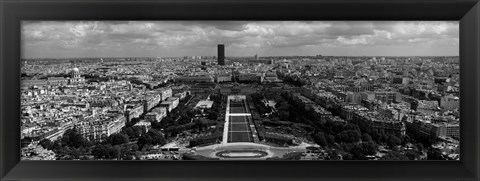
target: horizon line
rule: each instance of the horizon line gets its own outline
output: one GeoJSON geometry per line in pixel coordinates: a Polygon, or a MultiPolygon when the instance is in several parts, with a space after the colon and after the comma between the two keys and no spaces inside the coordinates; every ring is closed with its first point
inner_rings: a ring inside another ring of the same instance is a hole
{"type": "MultiPolygon", "coordinates": [[[[260,55],[257,57],[458,57],[461,55],[320,55],[322,56],[314,55],[272,55],[260,56],[260,55]]],[[[194,56],[207,57],[216,57],[216,55],[209,55],[211,56],[203,55],[188,55],[184,56],[149,56],[145,57],[139,56],[120,56],[116,57],[112,56],[106,56],[84,57],[29,57],[27,58],[23,57],[19,59],[70,59],[76,59],[85,58],[89,59],[96,58],[175,58],[190,57],[194,56]]],[[[253,56],[224,56],[227,57],[253,57],[256,55],[251,55],[253,56]]]]}

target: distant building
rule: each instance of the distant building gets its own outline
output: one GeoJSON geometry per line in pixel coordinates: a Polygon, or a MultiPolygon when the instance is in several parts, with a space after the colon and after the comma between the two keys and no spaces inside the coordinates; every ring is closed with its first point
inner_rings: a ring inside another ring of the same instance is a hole
{"type": "Polygon", "coordinates": [[[407,124],[407,132],[409,132],[416,139],[421,139],[427,141],[435,141],[437,138],[442,137],[451,137],[456,138],[458,139],[460,135],[460,129],[459,124],[437,123],[431,123],[430,121],[420,120],[415,120],[412,122],[406,122],[407,124]]]}
{"type": "Polygon", "coordinates": [[[22,86],[30,87],[31,86],[44,86],[48,85],[48,81],[39,79],[35,80],[22,80],[21,83],[22,86]]]}
{"type": "Polygon", "coordinates": [[[218,58],[218,65],[225,65],[225,48],[223,44],[219,44],[218,46],[218,50],[217,50],[218,55],[217,60],[218,58]]]}
{"type": "Polygon", "coordinates": [[[386,103],[399,102],[401,100],[401,96],[400,93],[396,92],[386,92],[380,91],[382,92],[375,92],[375,99],[386,103]]]}
{"type": "Polygon", "coordinates": [[[160,107],[153,109],[153,110],[145,115],[145,120],[151,122],[156,121],[160,122],[163,118],[167,116],[167,109],[164,107],[160,107]]]}
{"type": "Polygon", "coordinates": [[[160,115],[158,113],[154,112],[150,112],[146,114],[145,113],[145,117],[144,115],[146,121],[151,122],[155,121],[159,122],[157,121],[161,120],[160,115]]]}
{"type": "Polygon", "coordinates": [[[118,102],[113,99],[93,99],[89,101],[89,106],[92,107],[113,107],[118,105],[118,102]]]}
{"type": "Polygon", "coordinates": [[[78,68],[73,68],[71,72],[70,84],[86,83],[85,82],[85,78],[80,76],[80,72],[78,68]]]}
{"type": "Polygon", "coordinates": [[[210,82],[214,82],[214,80],[212,76],[208,75],[203,75],[199,76],[183,76],[177,77],[175,78],[175,82],[179,82],[194,83],[210,82]]]}
{"type": "Polygon", "coordinates": [[[345,94],[347,94],[346,98],[346,102],[352,103],[361,104],[362,98],[362,94],[360,93],[348,92],[345,94]]]}
{"type": "Polygon", "coordinates": [[[403,77],[394,77],[392,81],[393,84],[401,84],[405,85],[409,84],[410,80],[409,78],[403,77]]]}
{"type": "Polygon", "coordinates": [[[292,99],[295,104],[303,109],[308,112],[309,116],[320,122],[326,122],[327,120],[332,118],[332,114],[328,111],[318,105],[310,99],[304,96],[299,93],[292,93],[288,95],[292,98],[292,99]]]}
{"type": "Polygon", "coordinates": [[[362,99],[362,100],[371,101],[375,100],[375,93],[371,92],[363,92],[361,93],[362,99]]]}
{"type": "Polygon", "coordinates": [[[261,77],[261,81],[262,83],[266,83],[269,82],[267,83],[276,82],[281,82],[281,80],[277,78],[277,74],[274,72],[267,72],[261,77]]]}
{"type": "Polygon", "coordinates": [[[126,118],[123,116],[118,116],[116,117],[108,118],[104,120],[92,121],[84,121],[76,124],[75,126],[76,128],[83,137],[88,139],[91,140],[98,140],[96,141],[104,140],[109,136],[112,134],[120,132],[123,127],[125,126],[126,118]]]}
{"type": "Polygon", "coordinates": [[[181,92],[174,94],[174,96],[179,98],[180,100],[184,99],[187,95],[187,93],[188,92],[185,91],[181,92]]]}
{"type": "Polygon", "coordinates": [[[310,109],[312,114],[311,115],[314,119],[315,120],[324,123],[328,120],[331,120],[333,118],[332,113],[326,110],[320,106],[318,105],[310,105],[310,109]]]}
{"type": "Polygon", "coordinates": [[[260,73],[243,73],[245,74],[240,74],[238,77],[238,81],[251,82],[261,82],[262,74],[260,73]]]}
{"type": "Polygon", "coordinates": [[[431,101],[423,100],[419,100],[418,102],[417,111],[422,113],[425,114],[435,114],[435,112],[439,111],[439,108],[438,101],[431,101]]]}
{"type": "Polygon", "coordinates": [[[199,101],[195,107],[195,108],[202,109],[210,109],[212,107],[213,103],[213,101],[207,100],[201,100],[203,101],[199,101]]]}
{"type": "Polygon", "coordinates": [[[161,99],[161,95],[149,95],[151,96],[146,96],[143,101],[144,105],[144,110],[147,111],[154,107],[156,105],[160,103],[161,99]]]}
{"type": "Polygon", "coordinates": [[[45,149],[41,146],[40,145],[36,145],[34,146],[23,148],[21,150],[22,160],[54,160],[56,159],[56,155],[53,151],[45,149]]]}
{"type": "Polygon", "coordinates": [[[143,121],[141,121],[137,123],[133,126],[137,126],[145,128],[145,132],[149,132],[147,131],[149,130],[151,126],[151,122],[143,121]]]}
{"type": "Polygon", "coordinates": [[[160,88],[161,100],[163,101],[170,97],[172,97],[172,95],[173,93],[171,88],[162,88],[161,90],[160,88]]]}
{"type": "Polygon", "coordinates": [[[144,105],[142,104],[139,104],[135,105],[126,105],[125,117],[127,122],[130,122],[133,118],[137,118],[141,116],[140,115],[144,113],[144,105]]]}
{"type": "Polygon", "coordinates": [[[446,127],[446,136],[458,139],[460,138],[460,128],[459,124],[447,124],[445,125],[446,127]]]}
{"type": "Polygon", "coordinates": [[[48,84],[51,85],[66,85],[68,84],[68,80],[63,77],[49,77],[47,80],[48,84]]]}
{"type": "Polygon", "coordinates": [[[230,75],[217,75],[216,77],[216,81],[217,83],[226,82],[231,82],[232,80],[232,76],[230,75]]]}
{"type": "Polygon", "coordinates": [[[239,94],[248,95],[258,92],[256,91],[259,91],[251,87],[223,87],[219,89],[218,88],[218,93],[225,95],[235,94],[239,94]]]}
{"type": "Polygon", "coordinates": [[[435,77],[434,80],[435,83],[440,84],[448,82],[450,82],[450,78],[446,77],[435,77]]]}
{"type": "Polygon", "coordinates": [[[440,107],[444,109],[450,110],[454,110],[459,108],[459,98],[451,95],[447,96],[445,96],[440,99],[440,107]]]}
{"type": "Polygon", "coordinates": [[[177,97],[172,97],[170,98],[169,98],[165,101],[161,103],[162,108],[163,107],[166,107],[168,111],[171,111],[177,107],[179,103],[179,98],[177,97]]]}

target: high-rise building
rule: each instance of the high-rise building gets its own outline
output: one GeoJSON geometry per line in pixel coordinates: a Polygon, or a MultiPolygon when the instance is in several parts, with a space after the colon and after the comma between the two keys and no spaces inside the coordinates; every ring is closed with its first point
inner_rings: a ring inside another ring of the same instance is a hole
{"type": "Polygon", "coordinates": [[[218,59],[217,57],[218,61],[218,65],[225,65],[225,52],[224,48],[225,49],[223,44],[218,44],[218,59]]]}

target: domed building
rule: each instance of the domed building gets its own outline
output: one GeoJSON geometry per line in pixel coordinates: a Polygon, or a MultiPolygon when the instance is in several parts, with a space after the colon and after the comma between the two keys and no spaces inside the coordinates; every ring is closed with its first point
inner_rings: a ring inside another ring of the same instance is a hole
{"type": "Polygon", "coordinates": [[[83,77],[81,77],[80,70],[76,67],[72,69],[71,73],[70,84],[76,84],[83,83],[85,82],[85,78],[83,77]]]}

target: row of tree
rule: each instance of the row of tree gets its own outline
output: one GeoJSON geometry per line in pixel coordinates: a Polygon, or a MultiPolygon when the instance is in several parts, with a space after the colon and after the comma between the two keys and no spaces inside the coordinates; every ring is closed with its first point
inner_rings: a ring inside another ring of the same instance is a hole
{"type": "Polygon", "coordinates": [[[223,136],[222,132],[217,132],[211,135],[205,136],[204,136],[190,140],[189,145],[189,147],[193,147],[197,146],[202,145],[212,144],[220,142],[222,140],[222,136],[223,136]]]}
{"type": "Polygon", "coordinates": [[[260,114],[263,115],[263,114],[272,112],[272,108],[265,105],[262,100],[264,99],[264,95],[260,93],[254,93],[252,94],[251,95],[252,99],[255,106],[255,107],[260,114]]]}

